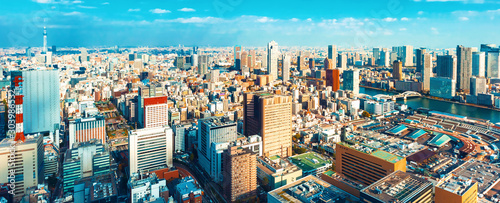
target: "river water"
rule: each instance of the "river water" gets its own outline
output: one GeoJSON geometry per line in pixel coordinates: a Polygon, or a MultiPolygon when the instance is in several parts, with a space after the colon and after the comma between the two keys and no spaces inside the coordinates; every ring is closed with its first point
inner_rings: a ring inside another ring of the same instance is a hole
{"type": "MultiPolygon", "coordinates": [[[[397,103],[405,104],[415,110],[421,107],[433,110],[459,115],[475,118],[479,118],[489,120],[493,123],[497,123],[500,122],[500,112],[498,111],[471,106],[460,104],[442,101],[434,100],[423,97],[416,98],[410,98],[406,101],[402,100],[397,100],[397,103]]],[[[360,93],[362,93],[373,96],[379,94],[385,94],[389,95],[393,94],[393,93],[372,89],[365,89],[364,87],[360,87],[360,93]]]]}

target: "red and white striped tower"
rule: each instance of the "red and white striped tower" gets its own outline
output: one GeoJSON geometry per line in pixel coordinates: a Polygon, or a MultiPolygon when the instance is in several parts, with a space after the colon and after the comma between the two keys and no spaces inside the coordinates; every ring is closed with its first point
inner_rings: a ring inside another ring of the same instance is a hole
{"type": "Polygon", "coordinates": [[[25,140],[23,124],[23,96],[21,92],[22,87],[20,83],[23,82],[22,77],[23,76],[16,76],[14,79],[14,86],[15,100],[16,120],[16,135],[14,139],[14,141],[20,141],[24,142],[25,140]]]}

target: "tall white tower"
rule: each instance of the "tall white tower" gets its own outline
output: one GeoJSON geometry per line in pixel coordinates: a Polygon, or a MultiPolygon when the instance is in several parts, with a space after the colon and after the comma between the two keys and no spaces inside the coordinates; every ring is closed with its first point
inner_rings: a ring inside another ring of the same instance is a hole
{"type": "Polygon", "coordinates": [[[272,81],[276,80],[278,77],[278,56],[279,54],[278,45],[279,44],[274,41],[272,41],[268,43],[268,47],[267,62],[267,70],[268,74],[272,76],[272,81]]]}
{"type": "Polygon", "coordinates": [[[42,52],[45,53],[47,53],[47,36],[46,27],[44,26],[43,41],[43,48],[42,52]]]}

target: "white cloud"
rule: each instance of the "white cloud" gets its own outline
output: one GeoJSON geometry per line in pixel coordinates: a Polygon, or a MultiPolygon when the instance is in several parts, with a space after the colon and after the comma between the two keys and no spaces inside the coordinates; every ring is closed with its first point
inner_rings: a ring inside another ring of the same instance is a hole
{"type": "Polygon", "coordinates": [[[430,28],[430,29],[433,35],[434,34],[436,35],[439,34],[439,32],[437,28],[433,27],[430,28]]]}
{"type": "Polygon", "coordinates": [[[138,8],[134,9],[130,8],[129,10],[128,8],[128,12],[137,12],[141,10],[138,8]]]}
{"type": "Polygon", "coordinates": [[[91,6],[87,6],[79,5],[76,7],[87,9],[94,9],[98,7],[91,6]]]}
{"type": "Polygon", "coordinates": [[[298,22],[300,20],[297,18],[293,18],[289,20],[293,22],[298,22]]]}
{"type": "Polygon", "coordinates": [[[209,16],[210,17],[198,17],[184,18],[180,18],[169,20],[165,20],[161,19],[159,20],[155,20],[155,22],[164,23],[182,23],[186,24],[195,23],[201,24],[202,23],[213,24],[218,23],[224,21],[223,19],[209,16]]]}
{"type": "Polygon", "coordinates": [[[407,28],[401,28],[398,30],[403,31],[407,31],[407,28]]]}
{"type": "Polygon", "coordinates": [[[178,11],[185,12],[195,12],[196,10],[192,8],[181,8],[183,9],[178,9],[178,11]]]}
{"type": "Polygon", "coordinates": [[[72,11],[74,12],[64,13],[61,15],[68,16],[75,16],[82,15],[82,13],[77,11],[72,11]]]}
{"type": "Polygon", "coordinates": [[[467,17],[459,17],[459,20],[462,21],[467,21],[470,19],[467,17]]]}
{"type": "Polygon", "coordinates": [[[262,17],[260,18],[259,18],[255,21],[262,23],[272,22],[276,22],[277,20],[270,18],[266,17],[262,17]]]}
{"type": "Polygon", "coordinates": [[[406,21],[410,20],[406,17],[404,17],[400,19],[402,20],[400,21],[406,21]]]}
{"type": "Polygon", "coordinates": [[[383,21],[388,22],[393,22],[397,21],[397,18],[394,18],[389,17],[382,19],[383,21]]]}
{"type": "Polygon", "coordinates": [[[102,5],[109,5],[111,3],[107,2],[103,2],[102,5]]]}
{"type": "Polygon", "coordinates": [[[52,0],[33,0],[34,2],[39,3],[45,4],[48,3],[52,3],[52,0]]]}
{"type": "Polygon", "coordinates": [[[420,11],[416,14],[421,15],[425,12],[421,11],[420,11]]]}
{"type": "Polygon", "coordinates": [[[170,12],[172,11],[163,9],[157,8],[155,9],[151,9],[150,12],[155,14],[159,14],[172,13],[170,12]]]}

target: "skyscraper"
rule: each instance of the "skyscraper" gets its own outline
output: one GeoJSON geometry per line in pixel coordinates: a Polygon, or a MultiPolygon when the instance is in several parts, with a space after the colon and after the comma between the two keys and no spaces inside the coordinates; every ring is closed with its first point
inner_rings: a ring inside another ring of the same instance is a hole
{"type": "Polygon", "coordinates": [[[486,78],[482,77],[480,77],[472,76],[470,80],[470,95],[472,95],[476,96],[479,94],[483,94],[487,93],[487,82],[486,78]]]}
{"type": "Polygon", "coordinates": [[[329,45],[328,48],[328,59],[331,59],[333,68],[336,68],[337,66],[337,46],[335,45],[329,45]]]}
{"type": "Polygon", "coordinates": [[[315,67],[315,59],[313,58],[309,58],[309,69],[313,70],[315,67]]]}
{"type": "Polygon", "coordinates": [[[244,51],[241,54],[240,65],[239,69],[241,70],[242,67],[246,67],[250,66],[248,64],[248,52],[244,51]]]}
{"type": "Polygon", "coordinates": [[[236,45],[234,48],[234,63],[235,67],[240,68],[241,56],[242,49],[240,45],[236,45]]]}
{"type": "Polygon", "coordinates": [[[256,196],[257,188],[257,164],[256,153],[252,152],[249,148],[243,148],[239,146],[233,146],[224,151],[223,156],[224,160],[223,162],[224,166],[223,173],[224,180],[223,185],[224,193],[225,197],[228,202],[232,202],[236,201],[240,199],[245,199],[251,197],[256,196]]]}
{"type": "Polygon", "coordinates": [[[403,64],[407,67],[409,66],[413,66],[413,46],[412,46],[407,45],[402,47],[403,53],[402,53],[403,55],[401,56],[403,64]]]}
{"type": "Polygon", "coordinates": [[[390,62],[391,60],[390,55],[390,51],[386,48],[383,48],[381,53],[380,56],[379,65],[381,66],[388,67],[392,64],[390,62]]]}
{"type": "Polygon", "coordinates": [[[357,69],[352,69],[350,70],[344,71],[343,75],[344,83],[344,90],[348,90],[353,92],[355,95],[359,94],[359,70],[357,69]]]}
{"type": "Polygon", "coordinates": [[[380,53],[380,48],[373,48],[373,53],[374,63],[377,65],[379,65],[380,53]]]}
{"type": "Polygon", "coordinates": [[[222,153],[229,146],[229,142],[237,141],[237,126],[236,122],[232,121],[227,117],[209,117],[198,121],[198,162],[214,181],[219,182],[222,180],[222,164],[223,160],[222,153]]]}
{"type": "Polygon", "coordinates": [[[292,144],[291,140],[292,130],[292,125],[291,121],[292,113],[292,97],[283,95],[275,95],[265,92],[259,92],[257,93],[246,93],[244,96],[244,131],[246,136],[255,135],[261,135],[263,142],[263,155],[269,157],[274,155],[278,155],[282,157],[287,157],[292,155],[292,144]]]}
{"type": "Polygon", "coordinates": [[[464,47],[460,45],[458,45],[456,50],[457,56],[457,89],[458,89],[462,91],[469,91],[470,85],[470,78],[472,75],[472,48],[468,47],[464,47]]]}
{"type": "Polygon", "coordinates": [[[456,81],[457,75],[457,59],[455,56],[451,55],[443,55],[441,56],[437,56],[437,60],[436,75],[438,77],[447,77],[456,81]]]}
{"type": "Polygon", "coordinates": [[[403,65],[401,61],[394,61],[393,64],[393,70],[392,75],[393,73],[393,79],[400,81],[403,79],[403,72],[402,74],[403,65]]]}
{"type": "Polygon", "coordinates": [[[272,76],[272,81],[276,80],[278,77],[278,59],[279,51],[278,44],[274,41],[272,41],[268,43],[267,50],[267,70],[268,74],[272,76]]]}
{"type": "Polygon", "coordinates": [[[426,53],[426,48],[421,48],[416,50],[416,72],[422,72],[424,67],[424,61],[423,63],[424,59],[423,58],[426,53]]]}
{"type": "Polygon", "coordinates": [[[326,86],[330,86],[332,87],[332,91],[336,91],[340,89],[340,70],[338,69],[327,69],[326,72],[326,86]]]}
{"type": "Polygon", "coordinates": [[[21,76],[24,81],[22,84],[23,106],[22,110],[24,113],[23,117],[24,125],[24,134],[31,134],[45,132],[50,132],[54,134],[58,134],[60,121],[60,103],[59,80],[59,70],[32,70],[28,71],[12,71],[12,79],[16,76],[21,76]]]}
{"type": "Polygon", "coordinates": [[[129,162],[130,174],[140,172],[138,171],[146,172],[154,170],[173,166],[173,154],[174,150],[173,139],[173,132],[171,128],[167,126],[163,127],[159,127],[139,129],[129,131],[128,145],[129,151],[129,162]]]}
{"type": "Polygon", "coordinates": [[[486,65],[485,56],[485,52],[473,52],[472,65],[472,75],[474,76],[485,77],[486,71],[485,67],[486,65]]]}
{"type": "Polygon", "coordinates": [[[347,55],[345,54],[338,54],[338,68],[343,71],[343,70],[347,69],[347,55]]]}
{"type": "Polygon", "coordinates": [[[490,78],[500,78],[500,52],[496,51],[490,51],[489,53],[488,51],[487,64],[487,77],[490,78]]]}
{"type": "Polygon", "coordinates": [[[80,62],[82,63],[88,61],[88,53],[86,48],[81,48],[80,51],[81,55],[80,53],[80,62]]]}
{"type": "Polygon", "coordinates": [[[198,62],[199,60],[198,74],[202,75],[206,75],[204,74],[208,73],[208,55],[199,55],[199,59],[198,62]]]}
{"type": "Polygon", "coordinates": [[[290,69],[291,57],[288,55],[283,55],[282,70],[282,77],[283,82],[289,81],[290,79],[290,69]]]}
{"type": "Polygon", "coordinates": [[[430,89],[430,79],[432,76],[432,55],[428,53],[424,53],[422,59],[421,63],[422,63],[421,75],[422,89],[425,91],[429,91],[430,89]]]}
{"type": "Polygon", "coordinates": [[[14,182],[15,186],[14,196],[15,202],[19,202],[20,200],[26,192],[26,188],[32,187],[43,183],[44,178],[43,161],[44,157],[43,136],[26,136],[25,141],[14,145],[15,151],[10,151],[14,148],[11,145],[13,140],[8,138],[0,141],[0,162],[2,163],[0,166],[0,182],[5,183],[14,182]]]}

